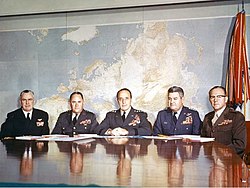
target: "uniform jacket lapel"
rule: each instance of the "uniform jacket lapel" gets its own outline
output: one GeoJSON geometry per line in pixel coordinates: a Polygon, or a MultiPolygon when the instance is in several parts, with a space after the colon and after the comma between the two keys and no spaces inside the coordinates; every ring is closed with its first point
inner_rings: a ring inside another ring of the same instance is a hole
{"type": "Polygon", "coordinates": [[[78,118],[76,123],[77,125],[80,124],[81,121],[86,119],[85,115],[86,117],[86,112],[84,109],[80,114],[78,118]]]}
{"type": "Polygon", "coordinates": [[[210,127],[214,126],[212,124],[212,120],[215,114],[215,112],[213,112],[209,114],[208,117],[208,123],[210,127]]]}
{"type": "Polygon", "coordinates": [[[135,115],[134,110],[132,107],[124,122],[123,123],[124,125],[128,125],[131,121],[132,122],[133,119],[135,115]]]}
{"type": "MultiPolygon", "coordinates": [[[[32,122],[36,122],[38,118],[39,120],[41,117],[37,114],[39,114],[37,110],[38,109],[33,108],[33,110],[31,120],[32,122]]],[[[24,118],[26,119],[25,115],[24,118]]],[[[22,114],[24,115],[23,112],[22,114]]]]}
{"type": "Polygon", "coordinates": [[[177,125],[181,124],[181,121],[182,123],[185,119],[185,114],[186,110],[185,107],[183,107],[177,120],[177,124],[176,122],[177,125]]]}
{"type": "Polygon", "coordinates": [[[68,122],[68,124],[72,124],[73,126],[72,117],[72,110],[68,111],[66,118],[66,119],[68,122]]]}
{"type": "Polygon", "coordinates": [[[226,108],[222,113],[215,123],[214,126],[217,126],[226,119],[227,119],[227,115],[229,111],[229,108],[226,108]]]}
{"type": "Polygon", "coordinates": [[[131,106],[131,109],[126,118],[125,117],[125,121],[123,122],[120,109],[116,111],[116,120],[118,125],[126,126],[127,125],[131,122],[132,122],[132,121],[135,116],[134,110],[131,106]]]}
{"type": "Polygon", "coordinates": [[[166,111],[167,112],[166,121],[171,125],[174,123],[172,114],[172,110],[169,108],[167,108],[166,111]]]}
{"type": "Polygon", "coordinates": [[[36,121],[38,117],[39,118],[38,116],[37,118],[37,112],[34,108],[33,110],[31,120],[32,121],[36,121]]]}
{"type": "Polygon", "coordinates": [[[21,108],[19,109],[18,118],[25,120],[26,118],[21,108]]]}
{"type": "Polygon", "coordinates": [[[187,117],[190,116],[190,112],[191,113],[187,107],[183,106],[182,110],[181,111],[178,119],[177,122],[178,125],[182,123],[183,122],[185,122],[187,117]]]}

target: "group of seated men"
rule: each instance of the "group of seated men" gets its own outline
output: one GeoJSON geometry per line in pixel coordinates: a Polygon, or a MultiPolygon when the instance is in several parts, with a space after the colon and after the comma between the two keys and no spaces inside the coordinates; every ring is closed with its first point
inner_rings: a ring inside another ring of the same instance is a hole
{"type": "MultiPolygon", "coordinates": [[[[153,127],[147,118],[147,113],[133,108],[131,105],[132,99],[132,94],[129,89],[123,88],[118,91],[116,97],[120,109],[109,111],[103,121],[99,124],[94,113],[84,109],[84,98],[82,92],[74,92],[70,95],[69,102],[71,109],[60,114],[54,127],[51,134],[66,134],[72,136],[79,134],[94,133],[99,135],[126,136],[134,136],[139,135],[144,136],[155,135],[153,136],[164,135],[200,135],[203,137],[213,137],[216,141],[226,145],[233,149],[236,153],[242,156],[246,147],[246,131],[245,118],[243,114],[228,107],[227,104],[228,99],[225,88],[221,86],[215,86],[209,90],[209,100],[214,110],[205,115],[203,122],[201,120],[197,111],[184,106],[184,92],[181,87],[173,86],[168,89],[168,107],[158,112],[158,114],[153,127]]],[[[44,111],[34,108],[35,101],[34,94],[31,90],[25,90],[20,93],[20,108],[7,114],[7,118],[1,127],[0,138],[5,139],[12,138],[18,136],[30,135],[37,136],[50,134],[48,123],[48,113],[44,111]]]]}

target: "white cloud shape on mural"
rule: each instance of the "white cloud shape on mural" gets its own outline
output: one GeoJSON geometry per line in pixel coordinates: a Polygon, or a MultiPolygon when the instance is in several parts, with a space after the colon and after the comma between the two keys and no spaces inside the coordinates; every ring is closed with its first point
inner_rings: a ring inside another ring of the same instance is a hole
{"type": "Polygon", "coordinates": [[[82,45],[86,42],[90,41],[92,39],[97,36],[98,32],[97,28],[94,26],[81,26],[76,30],[72,30],[65,34],[61,36],[62,41],[64,41],[68,40],[78,44],[78,45],[82,45]]]}

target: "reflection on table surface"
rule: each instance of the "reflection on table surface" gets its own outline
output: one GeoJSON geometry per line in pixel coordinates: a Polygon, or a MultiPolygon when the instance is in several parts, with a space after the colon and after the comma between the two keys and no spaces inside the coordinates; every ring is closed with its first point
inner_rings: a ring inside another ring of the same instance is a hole
{"type": "Polygon", "coordinates": [[[21,184],[54,184],[77,185],[120,186],[149,186],[153,187],[160,186],[200,186],[247,186],[247,169],[241,159],[227,147],[215,142],[199,143],[201,142],[186,142],[182,140],[157,140],[134,138],[99,138],[97,139],[91,139],[81,140],[74,142],[47,142],[12,140],[3,141],[0,145],[0,184],[4,185],[9,182],[21,184]]]}

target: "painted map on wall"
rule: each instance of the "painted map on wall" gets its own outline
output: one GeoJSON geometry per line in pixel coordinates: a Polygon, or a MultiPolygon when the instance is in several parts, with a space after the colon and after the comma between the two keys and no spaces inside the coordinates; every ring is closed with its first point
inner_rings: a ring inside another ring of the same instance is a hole
{"type": "Polygon", "coordinates": [[[85,109],[96,113],[100,123],[107,111],[118,108],[115,97],[117,92],[120,88],[127,87],[133,92],[133,107],[147,112],[150,120],[153,124],[158,111],[166,107],[166,96],[168,88],[174,85],[183,87],[185,94],[185,105],[199,111],[202,119],[207,112],[211,110],[207,95],[208,91],[212,86],[224,84],[225,76],[225,70],[227,63],[229,34],[232,18],[219,18],[217,19],[185,20],[162,22],[150,22],[109,25],[89,25],[66,28],[41,29],[1,32],[0,36],[1,96],[1,120],[4,121],[7,112],[16,108],[17,100],[20,91],[24,89],[33,89],[37,98],[36,107],[46,110],[50,115],[50,127],[53,128],[59,114],[68,109],[68,97],[72,91],[81,91],[85,97],[85,109]]]}

